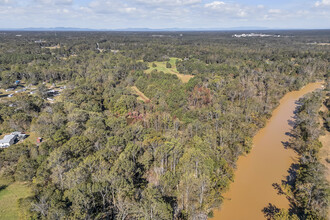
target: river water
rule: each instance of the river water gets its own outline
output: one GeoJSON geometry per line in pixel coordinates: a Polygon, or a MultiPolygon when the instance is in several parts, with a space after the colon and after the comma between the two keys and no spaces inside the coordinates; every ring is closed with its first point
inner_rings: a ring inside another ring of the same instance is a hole
{"type": "Polygon", "coordinates": [[[288,174],[288,170],[296,158],[296,155],[293,150],[285,149],[282,142],[288,141],[289,137],[285,133],[290,132],[291,128],[289,124],[289,120],[293,120],[294,111],[297,106],[295,102],[304,95],[322,87],[322,82],[308,84],[300,90],[287,93],[280,101],[280,105],[273,111],[271,119],[267,122],[266,126],[259,131],[253,139],[253,147],[250,153],[246,156],[240,157],[237,163],[237,169],[235,172],[235,182],[231,184],[229,191],[224,194],[224,201],[220,210],[214,210],[214,217],[210,220],[254,220],[265,219],[262,209],[270,203],[279,208],[289,208],[289,202],[283,195],[279,195],[272,185],[274,183],[280,183],[288,174]]]}

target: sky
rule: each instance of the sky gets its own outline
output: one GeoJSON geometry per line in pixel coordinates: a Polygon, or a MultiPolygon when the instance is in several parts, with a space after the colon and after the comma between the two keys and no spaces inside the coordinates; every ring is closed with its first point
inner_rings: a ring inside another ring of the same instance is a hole
{"type": "Polygon", "coordinates": [[[53,27],[67,27],[101,29],[146,28],[151,28],[155,29],[164,28],[187,28],[191,29],[198,28],[215,28],[250,27],[290,29],[292,28],[305,29],[330,29],[330,0],[218,0],[0,0],[0,28],[27,28],[32,27],[37,28],[42,27],[46,28],[53,27]]]}

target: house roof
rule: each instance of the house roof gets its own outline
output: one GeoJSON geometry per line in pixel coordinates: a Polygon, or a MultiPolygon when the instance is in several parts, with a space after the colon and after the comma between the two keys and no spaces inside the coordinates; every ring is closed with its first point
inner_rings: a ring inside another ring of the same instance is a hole
{"type": "Polygon", "coordinates": [[[13,139],[17,137],[17,135],[13,135],[11,134],[9,135],[5,135],[3,139],[1,141],[0,139],[0,143],[8,143],[13,139]]]}
{"type": "Polygon", "coordinates": [[[22,135],[27,135],[21,132],[17,131],[16,132],[12,132],[11,135],[17,135],[21,136],[22,135]]]}

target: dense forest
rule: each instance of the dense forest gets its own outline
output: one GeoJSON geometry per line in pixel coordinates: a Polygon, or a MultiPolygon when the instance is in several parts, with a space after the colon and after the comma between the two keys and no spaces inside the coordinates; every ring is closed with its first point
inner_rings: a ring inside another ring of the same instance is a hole
{"type": "MultiPolygon", "coordinates": [[[[222,195],[234,179],[233,173],[238,157],[249,152],[251,148],[253,135],[263,126],[281,97],[286,93],[300,88],[308,83],[328,79],[330,72],[330,47],[317,44],[329,41],[329,31],[277,31],[283,37],[249,38],[234,38],[232,32],[166,32],[162,33],[124,32],[0,32],[0,39],[0,103],[0,131],[2,135],[17,131],[25,132],[30,137],[5,149],[0,149],[0,175],[11,180],[29,182],[33,195],[20,201],[21,216],[28,219],[204,219],[213,215],[211,210],[221,205],[222,195]],[[8,92],[11,88],[15,91],[21,88],[21,92],[8,92]],[[182,80],[189,75],[189,81],[182,80]]],[[[308,120],[314,104],[308,105],[302,104],[298,116],[297,135],[305,137],[301,142],[293,141],[291,146],[301,155],[299,171],[292,190],[292,198],[297,206],[295,214],[298,218],[321,219],[325,216],[329,189],[322,175],[321,166],[315,159],[319,146],[317,132],[308,120]],[[310,188],[305,187],[312,187],[312,197],[306,201],[310,188]]],[[[311,98],[320,104],[318,93],[311,98]]]]}

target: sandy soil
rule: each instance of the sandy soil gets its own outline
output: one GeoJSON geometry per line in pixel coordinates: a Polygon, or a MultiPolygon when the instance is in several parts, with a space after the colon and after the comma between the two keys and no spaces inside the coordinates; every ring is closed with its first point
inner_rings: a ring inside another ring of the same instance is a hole
{"type": "Polygon", "coordinates": [[[141,92],[136,86],[132,86],[131,88],[133,89],[135,93],[139,96],[138,99],[139,100],[146,102],[150,102],[150,99],[141,92]]]}

